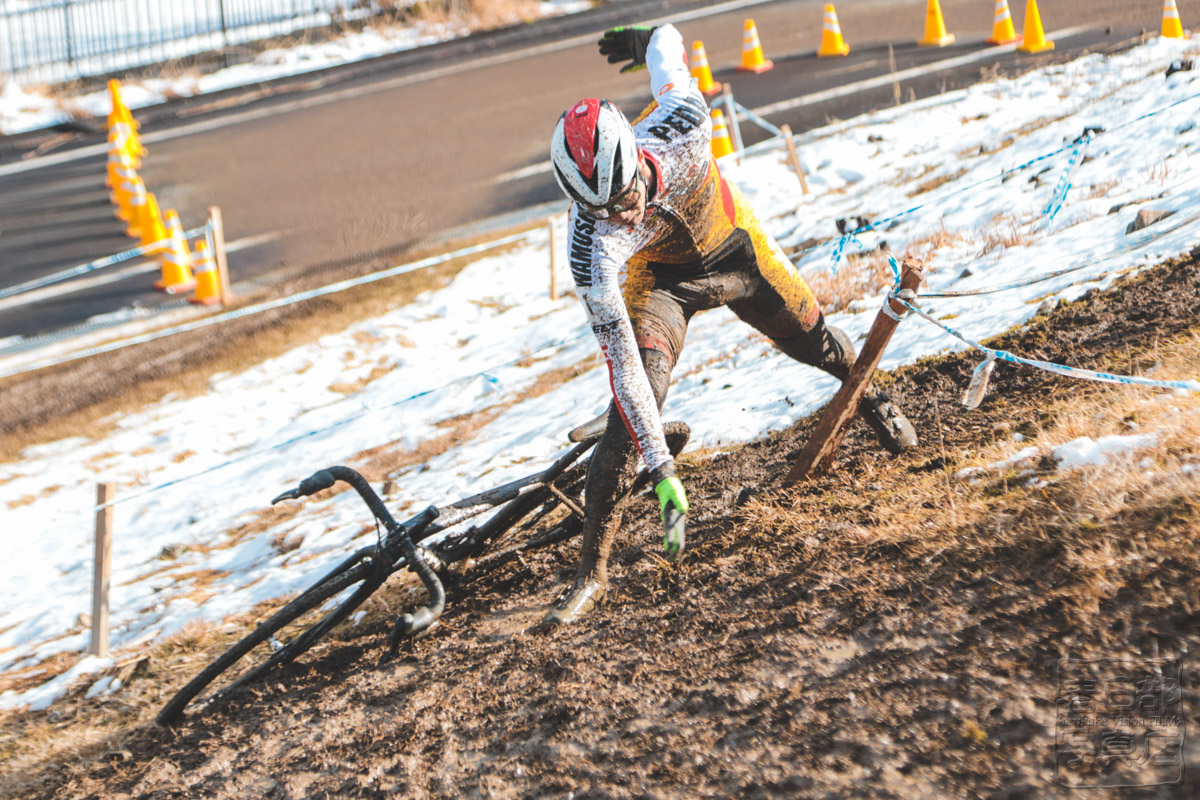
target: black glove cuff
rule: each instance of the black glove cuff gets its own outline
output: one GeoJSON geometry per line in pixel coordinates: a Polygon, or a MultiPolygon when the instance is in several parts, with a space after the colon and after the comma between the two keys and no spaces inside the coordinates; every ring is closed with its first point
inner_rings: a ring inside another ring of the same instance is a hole
{"type": "Polygon", "coordinates": [[[652,486],[656,487],[665,479],[675,476],[675,465],[673,460],[664,463],[650,472],[652,486]]]}

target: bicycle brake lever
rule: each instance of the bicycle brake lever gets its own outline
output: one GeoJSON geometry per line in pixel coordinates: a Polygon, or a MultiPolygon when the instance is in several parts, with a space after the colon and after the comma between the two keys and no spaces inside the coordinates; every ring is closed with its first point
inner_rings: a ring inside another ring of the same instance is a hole
{"type": "Polygon", "coordinates": [[[330,470],[320,470],[304,480],[294,489],[289,490],[277,496],[271,501],[272,505],[286,499],[298,499],[304,496],[308,496],[330,487],[335,483],[336,479],[330,470]]]}

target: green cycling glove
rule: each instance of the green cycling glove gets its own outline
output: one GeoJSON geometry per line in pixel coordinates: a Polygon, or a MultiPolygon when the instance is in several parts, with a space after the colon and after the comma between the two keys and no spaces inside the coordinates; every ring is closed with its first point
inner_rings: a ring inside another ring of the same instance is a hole
{"type": "Polygon", "coordinates": [[[628,60],[632,62],[619,70],[624,73],[643,69],[646,65],[645,57],[648,43],[656,27],[646,26],[614,27],[606,31],[598,42],[601,55],[607,56],[608,63],[616,63],[628,60]]]}
{"type": "Polygon", "coordinates": [[[685,490],[678,478],[671,476],[659,482],[654,489],[660,501],[660,517],[664,524],[664,550],[668,560],[677,561],[682,555],[685,544],[685,516],[689,508],[685,490]]]}

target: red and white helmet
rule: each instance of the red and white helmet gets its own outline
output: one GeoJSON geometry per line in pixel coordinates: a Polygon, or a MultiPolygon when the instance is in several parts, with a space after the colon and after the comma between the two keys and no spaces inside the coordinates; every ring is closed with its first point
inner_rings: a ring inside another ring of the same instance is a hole
{"type": "Polygon", "coordinates": [[[620,110],[607,100],[588,98],[576,103],[561,115],[552,139],[551,152],[555,175],[562,190],[574,200],[593,208],[603,207],[631,183],[638,169],[638,154],[633,130],[620,110]]]}

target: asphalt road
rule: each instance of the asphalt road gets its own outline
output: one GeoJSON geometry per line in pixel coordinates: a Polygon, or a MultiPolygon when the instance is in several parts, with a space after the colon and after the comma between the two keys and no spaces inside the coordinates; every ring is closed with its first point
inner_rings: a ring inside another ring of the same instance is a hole
{"type": "MultiPolygon", "coordinates": [[[[660,1],[618,4],[571,20],[404,55],[285,83],[288,90],[263,98],[262,86],[223,96],[218,103],[197,99],[139,114],[150,153],[140,173],[163,207],[177,208],[186,228],[201,224],[210,204],[222,207],[229,242],[257,242],[230,255],[234,280],[333,275],[376,268],[400,248],[442,230],[561,197],[544,165],[550,133],[561,110],[582,96],[607,96],[634,114],[650,99],[645,74],[622,75],[598,56],[593,41],[614,21],[674,18],[686,41],[703,40],[717,80],[729,82],[739,103],[752,109],[889,74],[889,41],[899,70],[951,59],[964,63],[901,83],[904,97],[922,97],[971,84],[984,73],[1011,72],[1119,46],[1144,30],[1158,31],[1161,0],[1044,0],[1039,6],[1046,31],[1086,27],[1087,31],[1057,40],[1055,51],[1035,56],[986,49],[993,21],[991,0],[942,0],[941,9],[958,42],[945,48],[917,47],[925,19],[925,0],[842,1],[837,10],[851,54],[843,59],[818,59],[823,0],[778,0],[701,16],[719,5],[660,1]],[[755,18],[764,49],[776,68],[759,76],[739,72],[742,20],[755,18]]],[[[0,164],[0,288],[51,273],[130,247],[105,198],[103,152],[76,158],[43,135],[49,158],[21,161],[20,173],[0,164]]],[[[0,300],[0,338],[53,331],[132,306],[157,307],[167,299],[150,288],[154,273],[143,273],[26,303],[0,300]]],[[[769,120],[800,132],[895,102],[891,84],[773,113],[769,120]]],[[[59,136],[70,147],[103,151],[102,134],[59,136]]],[[[1185,25],[1195,20],[1199,0],[1180,0],[1185,25]]],[[[1024,3],[1009,0],[1019,31],[1024,3]]],[[[744,125],[747,144],[765,135],[744,125]]]]}

